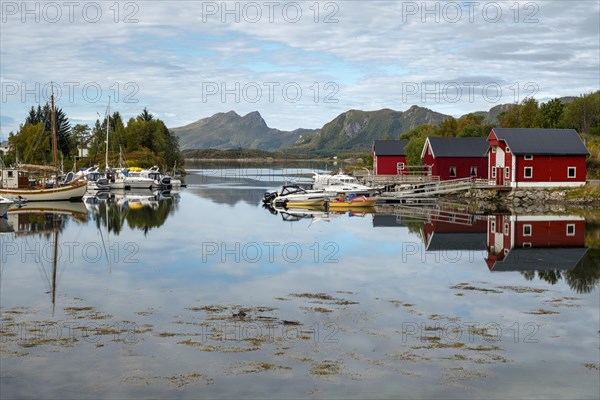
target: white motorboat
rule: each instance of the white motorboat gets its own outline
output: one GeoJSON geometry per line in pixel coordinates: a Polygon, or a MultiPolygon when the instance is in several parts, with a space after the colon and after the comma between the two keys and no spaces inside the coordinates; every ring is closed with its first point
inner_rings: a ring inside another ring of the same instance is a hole
{"type": "Polygon", "coordinates": [[[377,189],[360,184],[355,177],[344,174],[341,170],[336,174],[322,174],[314,173],[314,179],[313,188],[323,190],[327,195],[334,196],[345,194],[350,194],[371,195],[377,192],[377,189]]]}
{"type": "Polygon", "coordinates": [[[140,169],[132,168],[120,170],[118,173],[122,178],[124,183],[124,188],[133,189],[148,189],[148,190],[152,189],[153,184],[153,180],[145,176],[143,176],[140,169]]]}
{"type": "MultiPolygon", "coordinates": [[[[170,189],[173,185],[173,179],[168,175],[162,174],[157,166],[153,166],[152,168],[142,170],[141,174],[153,180],[153,188],[170,189]]],[[[179,180],[178,184],[181,186],[181,182],[179,180]]]]}
{"type": "Polygon", "coordinates": [[[98,171],[98,167],[91,167],[84,170],[79,171],[76,176],[84,178],[88,183],[88,190],[94,191],[107,190],[111,188],[110,184],[105,172],[98,171]]]}
{"type": "Polygon", "coordinates": [[[271,204],[278,207],[295,208],[311,206],[318,206],[323,204],[326,198],[326,193],[322,190],[310,190],[298,185],[284,185],[281,192],[268,192],[264,194],[263,202],[267,204],[271,204]]]}

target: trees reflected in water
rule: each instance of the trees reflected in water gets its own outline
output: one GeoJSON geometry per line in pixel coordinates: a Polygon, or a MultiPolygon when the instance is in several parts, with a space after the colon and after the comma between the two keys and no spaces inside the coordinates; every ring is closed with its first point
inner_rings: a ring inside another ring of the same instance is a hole
{"type": "Polygon", "coordinates": [[[593,291],[600,281],[600,249],[589,249],[588,251],[575,267],[569,270],[560,270],[556,269],[546,270],[541,270],[521,271],[521,275],[530,282],[537,278],[548,283],[553,285],[564,279],[570,288],[576,292],[581,294],[593,291]]]}
{"type": "Polygon", "coordinates": [[[143,198],[136,197],[116,199],[111,199],[91,207],[91,216],[97,228],[107,229],[109,233],[113,233],[119,235],[126,227],[131,230],[140,230],[146,235],[153,229],[163,226],[169,215],[175,214],[178,207],[178,197],[148,196],[143,198]]]}

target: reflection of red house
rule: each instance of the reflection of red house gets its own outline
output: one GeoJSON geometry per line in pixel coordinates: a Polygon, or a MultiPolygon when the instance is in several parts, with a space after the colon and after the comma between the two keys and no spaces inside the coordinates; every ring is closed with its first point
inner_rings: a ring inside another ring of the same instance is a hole
{"type": "Polygon", "coordinates": [[[375,175],[395,175],[401,173],[406,165],[406,156],[404,150],[405,146],[408,144],[408,140],[375,140],[373,146],[373,170],[375,175]]]}
{"type": "Polygon", "coordinates": [[[508,185],[512,187],[542,187],[579,186],[586,183],[586,158],[588,151],[575,130],[571,129],[536,129],[494,128],[488,137],[490,147],[488,155],[488,165],[490,179],[494,179],[500,185],[508,185]]]}
{"type": "Polygon", "coordinates": [[[584,245],[585,221],[583,217],[575,216],[554,216],[550,215],[530,216],[500,215],[498,216],[489,216],[487,223],[487,235],[488,257],[486,261],[490,270],[524,270],[547,269],[568,269],[573,268],[586,252],[584,245]]]}
{"type": "Polygon", "coordinates": [[[474,219],[470,222],[464,222],[458,223],[457,221],[447,220],[440,221],[440,220],[429,221],[424,224],[422,230],[422,237],[425,244],[426,251],[459,250],[486,250],[486,244],[487,221],[483,219],[474,219]]]}
{"type": "Polygon", "coordinates": [[[472,177],[486,179],[488,178],[488,164],[487,151],[489,147],[488,141],[484,138],[440,138],[432,137],[426,139],[421,155],[425,166],[431,166],[431,174],[434,176],[439,176],[441,180],[446,180],[472,177]]]}

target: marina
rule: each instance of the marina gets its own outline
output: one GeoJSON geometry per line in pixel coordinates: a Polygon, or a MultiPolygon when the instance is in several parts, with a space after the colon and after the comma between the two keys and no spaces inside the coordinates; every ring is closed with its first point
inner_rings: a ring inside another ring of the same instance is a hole
{"type": "Polygon", "coordinates": [[[262,207],[263,193],[276,190],[302,173],[308,183],[314,168],[247,168],[188,168],[187,187],[178,192],[103,191],[87,195],[79,202],[31,202],[20,208],[12,206],[0,223],[0,241],[3,251],[1,289],[3,394],[10,396],[18,393],[28,375],[38,377],[27,391],[38,398],[53,398],[66,390],[76,392],[83,386],[90,396],[107,398],[165,396],[175,390],[179,398],[215,397],[264,396],[267,392],[281,398],[340,395],[349,398],[364,398],[376,388],[378,398],[394,393],[399,384],[423,398],[479,398],[495,393],[511,399],[534,393],[545,397],[568,396],[572,391],[557,376],[576,385],[579,397],[593,398],[599,389],[595,357],[588,349],[598,341],[598,269],[588,244],[598,231],[591,219],[572,213],[542,214],[483,213],[463,204],[438,202],[425,205],[379,205],[356,209],[262,207]],[[49,366],[70,362],[78,365],[67,380],[52,374],[49,366]],[[514,372],[529,369],[527,382],[516,382],[514,372]],[[558,353],[563,364],[559,371],[550,360],[558,353]],[[54,239],[59,250],[53,258],[54,239]]]}

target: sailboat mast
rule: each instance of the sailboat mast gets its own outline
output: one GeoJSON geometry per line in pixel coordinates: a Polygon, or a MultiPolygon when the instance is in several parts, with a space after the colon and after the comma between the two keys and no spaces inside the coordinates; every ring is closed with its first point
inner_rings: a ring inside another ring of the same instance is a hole
{"type": "Polygon", "coordinates": [[[108,148],[109,150],[108,143],[109,136],[110,118],[110,95],[108,98],[107,123],[106,138],[106,140],[105,163],[106,169],[107,172],[109,170],[108,159],[108,148]]]}
{"type": "Polygon", "coordinates": [[[58,248],[58,222],[57,220],[58,216],[54,215],[54,245],[53,263],[52,286],[52,297],[53,313],[54,311],[55,302],[56,296],[56,288],[57,270],[58,248]]]}
{"type": "Polygon", "coordinates": [[[56,130],[55,111],[53,88],[52,86],[51,103],[51,115],[52,135],[52,139],[53,153],[55,172],[55,180],[54,185],[56,186],[58,179],[59,173],[58,167],[57,144],[56,130]]]}

